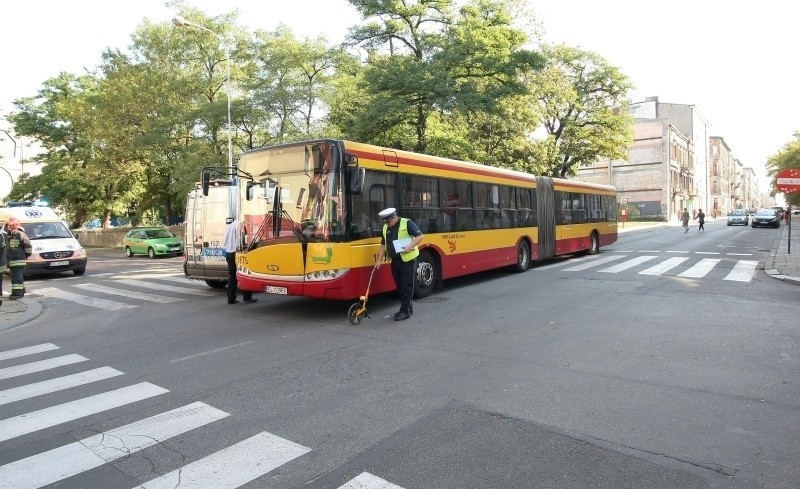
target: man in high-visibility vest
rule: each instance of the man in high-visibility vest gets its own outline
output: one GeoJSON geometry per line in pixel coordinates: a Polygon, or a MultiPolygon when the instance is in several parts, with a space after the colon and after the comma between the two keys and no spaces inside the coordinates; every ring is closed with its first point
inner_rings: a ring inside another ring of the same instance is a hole
{"type": "Polygon", "coordinates": [[[375,268],[379,268],[384,260],[390,261],[392,274],[400,299],[400,309],[394,316],[395,321],[407,320],[413,313],[412,299],[414,290],[415,276],[415,260],[419,253],[418,245],[424,237],[418,226],[408,218],[399,218],[395,208],[387,208],[379,213],[383,226],[382,239],[375,268]]]}
{"type": "Polygon", "coordinates": [[[22,298],[25,292],[24,281],[24,273],[26,264],[26,260],[32,253],[32,246],[30,241],[18,219],[14,217],[10,217],[7,222],[8,236],[7,255],[11,278],[11,293],[9,298],[16,299],[22,298]]]}

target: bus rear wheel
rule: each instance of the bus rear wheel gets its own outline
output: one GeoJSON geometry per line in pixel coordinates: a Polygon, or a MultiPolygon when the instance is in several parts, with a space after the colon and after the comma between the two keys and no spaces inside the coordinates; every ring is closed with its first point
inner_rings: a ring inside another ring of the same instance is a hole
{"type": "Polygon", "coordinates": [[[429,251],[422,251],[417,259],[416,278],[414,293],[414,298],[422,298],[426,297],[432,293],[435,287],[437,277],[439,276],[436,261],[433,256],[429,251]]]}
{"type": "Polygon", "coordinates": [[[526,271],[530,267],[531,261],[531,251],[529,243],[524,239],[517,245],[517,262],[513,269],[516,272],[520,273],[526,271]]]}

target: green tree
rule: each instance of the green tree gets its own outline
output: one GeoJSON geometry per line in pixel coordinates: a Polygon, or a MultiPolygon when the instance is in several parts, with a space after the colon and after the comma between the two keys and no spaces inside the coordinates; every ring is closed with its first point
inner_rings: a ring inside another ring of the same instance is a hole
{"type": "Polygon", "coordinates": [[[527,38],[523,32],[513,27],[507,1],[475,0],[455,10],[455,2],[447,0],[420,0],[413,2],[395,2],[379,0],[350,0],[367,22],[350,30],[349,43],[367,50],[367,64],[362,81],[368,96],[359,103],[361,111],[350,130],[355,138],[383,145],[451,157],[510,164],[511,155],[500,141],[514,127],[514,142],[523,141],[527,125],[521,118],[512,118],[503,129],[496,131],[489,127],[515,113],[511,101],[527,93],[528,87],[521,81],[523,76],[539,68],[544,62],[539,55],[523,48],[527,38]]]}
{"type": "Polygon", "coordinates": [[[252,46],[251,62],[248,63],[246,87],[246,103],[252,124],[245,129],[251,147],[323,136],[325,132],[324,119],[327,108],[324,91],[334,77],[337,60],[345,54],[340,49],[328,47],[323,38],[298,40],[286,26],[280,26],[273,32],[257,31],[252,46]]]}
{"type": "Polygon", "coordinates": [[[17,109],[9,118],[18,134],[39,139],[46,152],[39,158],[46,163],[40,175],[24,178],[13,187],[10,198],[32,197],[46,198],[52,205],[61,207],[73,217],[74,224],[78,224],[103,208],[102,203],[98,196],[101,192],[99,179],[87,178],[86,172],[96,155],[95,149],[86,135],[90,130],[79,120],[75,120],[75,107],[83,103],[89,91],[97,85],[93,75],[76,76],[62,72],[56,77],[46,80],[36,96],[19,99],[14,102],[17,109]]]}
{"type": "MultiPolygon", "coordinates": [[[[788,142],[776,153],[768,158],[766,166],[767,174],[772,179],[771,188],[771,194],[773,195],[778,192],[776,185],[777,174],[783,170],[792,169],[800,169],[800,132],[794,132],[794,140],[788,142]]],[[[786,202],[794,207],[800,207],[800,194],[784,194],[786,202]]]]}
{"type": "Polygon", "coordinates": [[[590,164],[600,157],[614,159],[626,158],[626,150],[632,143],[632,133],[633,121],[627,110],[628,102],[628,93],[632,85],[624,74],[596,53],[562,45],[543,47],[547,63],[546,68],[532,77],[530,83],[536,97],[537,111],[543,115],[546,137],[536,142],[534,146],[535,154],[526,164],[527,170],[559,177],[574,176],[578,167],[590,164]]]}

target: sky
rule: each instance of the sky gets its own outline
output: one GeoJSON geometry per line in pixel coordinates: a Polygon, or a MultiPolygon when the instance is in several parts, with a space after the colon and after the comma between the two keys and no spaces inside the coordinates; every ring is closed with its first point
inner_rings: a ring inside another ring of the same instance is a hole
{"type": "MultiPolygon", "coordinates": [[[[798,62],[800,3],[783,0],[762,0],[758,2],[711,0],[672,0],[665,2],[634,0],[528,0],[549,42],[583,48],[601,55],[627,75],[635,87],[631,95],[633,103],[657,95],[661,102],[695,105],[711,125],[710,135],[723,137],[736,158],[763,178],[765,161],[793,139],[793,134],[800,129],[800,97],[796,96],[800,77],[798,62]]],[[[79,74],[98,65],[105,47],[125,49],[130,43],[130,36],[146,17],[155,22],[169,22],[177,12],[162,0],[31,0],[5,2],[0,13],[0,41],[4,47],[0,59],[0,128],[15,98],[35,95],[44,81],[63,71],[79,74]]],[[[238,9],[242,26],[270,31],[283,22],[301,37],[324,35],[330,42],[341,42],[348,28],[361,20],[348,0],[191,0],[186,3],[212,16],[238,9]]]]}

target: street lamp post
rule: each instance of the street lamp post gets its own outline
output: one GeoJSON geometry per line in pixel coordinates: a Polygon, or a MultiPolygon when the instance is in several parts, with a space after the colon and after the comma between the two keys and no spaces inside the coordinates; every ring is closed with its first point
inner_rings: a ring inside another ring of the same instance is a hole
{"type": "Polygon", "coordinates": [[[228,44],[222,36],[211,30],[203,26],[176,15],[172,20],[173,25],[180,27],[189,26],[197,28],[216,36],[224,50],[226,58],[226,87],[227,109],[227,132],[228,158],[229,168],[234,169],[233,161],[232,138],[231,105],[231,88],[230,84],[231,78],[231,63],[230,52],[228,44]]]}

